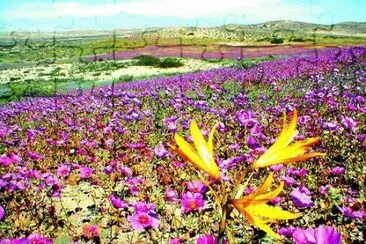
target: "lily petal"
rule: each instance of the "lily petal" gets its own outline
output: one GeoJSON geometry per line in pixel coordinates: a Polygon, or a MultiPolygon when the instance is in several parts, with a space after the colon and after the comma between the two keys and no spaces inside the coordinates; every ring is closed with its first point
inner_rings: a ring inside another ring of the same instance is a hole
{"type": "Polygon", "coordinates": [[[247,211],[254,215],[271,219],[279,219],[281,220],[292,219],[300,217],[302,215],[299,213],[294,213],[287,211],[284,210],[278,207],[270,206],[266,204],[261,204],[257,205],[250,205],[247,209],[247,211]]]}

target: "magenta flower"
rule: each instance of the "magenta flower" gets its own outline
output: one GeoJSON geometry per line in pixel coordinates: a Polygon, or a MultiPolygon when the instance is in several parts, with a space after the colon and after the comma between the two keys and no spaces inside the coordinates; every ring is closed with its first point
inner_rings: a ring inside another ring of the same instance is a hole
{"type": "Polygon", "coordinates": [[[324,186],[320,186],[320,193],[323,195],[327,195],[330,188],[332,188],[332,186],[328,184],[324,186]]]}
{"type": "Polygon", "coordinates": [[[187,186],[190,192],[197,193],[205,194],[206,193],[208,189],[207,186],[206,186],[199,180],[194,180],[189,182],[188,181],[187,186]]]}
{"type": "Polygon", "coordinates": [[[291,186],[297,184],[297,181],[293,178],[289,176],[281,176],[281,178],[284,182],[286,185],[291,186]]]}
{"type": "Polygon", "coordinates": [[[49,186],[57,185],[59,181],[58,178],[52,175],[49,175],[45,180],[46,184],[49,186]]]}
{"type": "Polygon", "coordinates": [[[5,210],[0,204],[0,221],[2,221],[5,217],[5,210]]]}
{"type": "Polygon", "coordinates": [[[168,244],[181,244],[182,243],[180,239],[178,238],[174,238],[170,240],[169,240],[168,244]]]}
{"type": "Polygon", "coordinates": [[[28,239],[29,243],[33,243],[46,244],[51,244],[53,243],[51,239],[47,237],[43,237],[41,234],[37,233],[38,234],[32,234],[28,236],[28,239]]]}
{"type": "Polygon", "coordinates": [[[156,205],[152,203],[138,202],[137,202],[133,204],[135,208],[135,211],[138,212],[151,213],[155,213],[156,205]]]}
{"type": "Polygon", "coordinates": [[[338,166],[336,167],[331,170],[331,174],[336,175],[340,175],[345,173],[345,169],[344,167],[340,167],[338,166]]]}
{"type": "Polygon", "coordinates": [[[93,169],[89,167],[82,167],[80,168],[80,172],[79,174],[80,178],[85,179],[90,178],[93,173],[93,169]]]}
{"type": "Polygon", "coordinates": [[[0,156],[0,165],[3,166],[7,167],[11,165],[12,163],[12,162],[11,158],[10,158],[6,156],[0,156]]]}
{"type": "Polygon", "coordinates": [[[291,191],[290,196],[296,207],[301,208],[306,208],[314,206],[314,202],[311,199],[311,194],[308,188],[307,188],[303,186],[296,188],[291,191]]]}
{"type": "Polygon", "coordinates": [[[297,228],[292,226],[288,226],[290,227],[283,227],[278,230],[278,234],[285,236],[286,238],[290,238],[294,235],[293,234],[297,228]]]}
{"type": "Polygon", "coordinates": [[[127,204],[121,199],[117,197],[112,194],[110,194],[109,197],[108,197],[111,202],[112,206],[118,209],[123,208],[128,208],[128,204],[127,204]]]}
{"type": "Polygon", "coordinates": [[[137,230],[142,231],[150,227],[152,228],[156,228],[159,226],[160,222],[156,215],[151,215],[145,212],[135,212],[135,213],[127,217],[127,219],[134,229],[137,230]]]}
{"type": "Polygon", "coordinates": [[[28,150],[27,154],[29,158],[36,161],[38,160],[42,160],[44,157],[38,153],[37,152],[29,151],[28,150]]]}
{"type": "Polygon", "coordinates": [[[69,166],[65,165],[61,165],[57,170],[57,176],[65,178],[70,174],[70,170],[71,171],[69,166]]]}
{"type": "Polygon", "coordinates": [[[296,244],[341,244],[341,234],[337,232],[335,228],[331,226],[326,226],[322,225],[315,229],[311,228],[309,228],[305,230],[298,228],[295,230],[292,236],[296,244]]]}
{"type": "MultiPolygon", "coordinates": [[[[196,243],[199,244],[217,244],[218,240],[217,238],[211,235],[204,235],[206,236],[202,236],[198,238],[196,243]]],[[[228,244],[228,241],[226,240],[223,241],[224,244],[228,244]]]]}
{"type": "Polygon", "coordinates": [[[182,205],[184,213],[187,213],[196,210],[200,209],[204,204],[204,202],[202,194],[198,193],[187,192],[182,195],[182,205]]]}
{"type": "Polygon", "coordinates": [[[273,171],[280,171],[284,168],[283,164],[276,164],[278,165],[274,165],[270,166],[270,169],[273,171]]]}

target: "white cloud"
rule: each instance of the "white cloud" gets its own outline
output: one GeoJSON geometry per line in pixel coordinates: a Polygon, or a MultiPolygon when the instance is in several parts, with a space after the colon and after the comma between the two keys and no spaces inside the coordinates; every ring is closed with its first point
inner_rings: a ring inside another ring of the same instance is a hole
{"type": "MultiPolygon", "coordinates": [[[[114,16],[118,14],[125,13],[147,16],[158,16],[188,18],[196,18],[222,16],[222,17],[241,16],[253,22],[282,19],[301,19],[311,21],[315,16],[311,16],[308,6],[284,3],[283,0],[144,0],[112,4],[83,4],[75,2],[67,3],[43,4],[28,4],[7,13],[6,17],[10,20],[15,18],[44,19],[64,17],[93,17],[114,16]]],[[[321,9],[313,8],[313,13],[321,13],[321,9]]]]}

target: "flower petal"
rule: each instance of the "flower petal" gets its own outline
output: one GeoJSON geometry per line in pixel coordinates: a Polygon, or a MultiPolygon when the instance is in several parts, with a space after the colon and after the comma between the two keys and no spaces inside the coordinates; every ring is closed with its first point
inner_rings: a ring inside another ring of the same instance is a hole
{"type": "Polygon", "coordinates": [[[253,225],[260,229],[264,231],[271,237],[275,239],[281,239],[281,236],[273,231],[272,229],[261,220],[255,217],[253,217],[253,225]]]}
{"type": "Polygon", "coordinates": [[[187,142],[180,136],[177,134],[176,133],[174,137],[178,147],[179,147],[177,152],[182,156],[182,154],[193,164],[199,168],[205,171],[205,165],[204,163],[194,150],[193,151],[191,145],[187,142]]]}
{"type": "Polygon", "coordinates": [[[218,123],[216,123],[214,127],[212,129],[209,135],[209,136],[207,144],[209,149],[212,155],[213,153],[213,137],[216,130],[218,126],[218,123]]]}
{"type": "Polygon", "coordinates": [[[279,219],[281,220],[292,219],[300,217],[302,215],[299,213],[294,213],[287,211],[284,210],[278,207],[270,206],[266,204],[260,204],[256,205],[250,205],[246,210],[255,216],[263,217],[271,219],[279,219]]]}
{"type": "Polygon", "coordinates": [[[298,116],[297,115],[297,110],[295,109],[290,123],[288,124],[290,125],[286,125],[286,115],[284,112],[283,128],[277,140],[276,141],[266,153],[269,154],[270,154],[285,147],[292,141],[295,136],[296,130],[296,125],[298,116]]]}

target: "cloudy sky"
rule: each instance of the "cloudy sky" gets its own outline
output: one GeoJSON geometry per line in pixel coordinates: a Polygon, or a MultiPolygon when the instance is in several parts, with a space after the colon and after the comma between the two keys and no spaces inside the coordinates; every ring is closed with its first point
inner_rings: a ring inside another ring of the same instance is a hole
{"type": "Polygon", "coordinates": [[[331,24],[346,21],[366,21],[365,13],[366,5],[366,0],[232,0],[111,0],[6,0],[0,0],[0,31],[17,31],[24,30],[59,31],[75,29],[102,29],[125,28],[142,28],[162,26],[216,26],[230,23],[251,24],[274,20],[293,20],[316,23],[331,24]]]}

